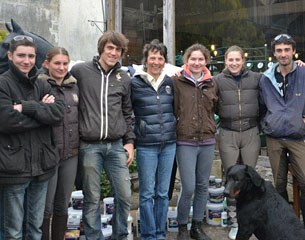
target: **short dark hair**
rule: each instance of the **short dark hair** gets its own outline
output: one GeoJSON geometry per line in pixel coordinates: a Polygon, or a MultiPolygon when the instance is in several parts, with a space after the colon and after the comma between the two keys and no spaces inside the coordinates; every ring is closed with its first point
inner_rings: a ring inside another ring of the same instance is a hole
{"type": "Polygon", "coordinates": [[[113,31],[108,31],[104,33],[103,33],[101,37],[99,39],[97,44],[98,54],[100,55],[103,53],[106,43],[110,42],[122,49],[122,56],[127,52],[129,40],[121,33],[113,31]]]}
{"type": "Polygon", "coordinates": [[[147,62],[149,51],[155,52],[159,52],[161,53],[159,54],[165,58],[165,62],[167,62],[167,47],[157,39],[153,39],[150,43],[145,44],[145,45],[143,49],[143,57],[142,62],[145,66],[146,61],[147,62]]]}
{"type": "Polygon", "coordinates": [[[18,35],[13,38],[10,43],[9,50],[11,53],[15,53],[13,52],[16,51],[17,47],[22,46],[26,46],[33,47],[35,50],[36,53],[37,47],[33,39],[30,37],[23,35],[18,35]]]}
{"type": "Polygon", "coordinates": [[[295,41],[290,35],[286,34],[280,34],[276,36],[271,42],[271,48],[274,54],[275,50],[275,45],[282,44],[284,44],[291,45],[293,50],[297,49],[296,48],[296,43],[295,41]]]}

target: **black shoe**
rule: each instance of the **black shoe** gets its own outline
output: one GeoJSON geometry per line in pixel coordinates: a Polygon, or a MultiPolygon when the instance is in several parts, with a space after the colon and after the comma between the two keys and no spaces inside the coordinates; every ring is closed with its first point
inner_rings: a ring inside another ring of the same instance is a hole
{"type": "Polygon", "coordinates": [[[192,221],[192,224],[190,232],[190,236],[192,239],[201,240],[211,240],[204,232],[202,229],[202,222],[200,221],[192,221]]]}
{"type": "Polygon", "coordinates": [[[189,240],[189,237],[187,228],[187,224],[179,224],[178,226],[179,232],[178,230],[177,240],[189,240]]]}

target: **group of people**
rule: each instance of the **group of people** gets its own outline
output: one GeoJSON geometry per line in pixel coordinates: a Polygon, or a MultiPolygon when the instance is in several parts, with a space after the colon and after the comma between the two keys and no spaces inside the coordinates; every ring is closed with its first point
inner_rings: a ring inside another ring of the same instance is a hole
{"type": "Polygon", "coordinates": [[[98,41],[98,56],[91,61],[77,65],[69,72],[69,55],[66,49],[59,47],[51,48],[48,52],[42,69],[38,69],[34,66],[37,47],[32,37],[21,35],[15,36],[10,43],[8,54],[10,69],[0,76],[1,127],[0,134],[0,239],[63,240],[67,225],[68,207],[71,194],[74,188],[76,174],[80,175],[84,196],[83,224],[87,239],[102,239],[100,211],[101,169],[104,168],[112,186],[112,192],[115,198],[115,207],[112,221],[113,239],[126,239],[128,234],[127,227],[127,220],[130,208],[131,191],[128,166],[132,163],[134,156],[133,146],[135,137],[132,126],[133,121],[132,114],[130,78],[121,68],[119,61],[127,49],[128,40],[123,34],[116,32],[105,32],[98,41]]]}
{"type": "MultiPolygon", "coordinates": [[[[260,127],[267,137],[267,147],[277,190],[288,200],[286,189],[288,161],[292,166],[301,189],[301,208],[304,220],[305,214],[305,167],[301,156],[305,154],[305,68],[297,66],[293,59],[297,44],[287,33],[276,36],[270,45],[277,62],[263,74],[253,72],[245,68],[245,58],[243,50],[237,46],[230,46],[225,54],[225,70],[213,77],[207,67],[210,61],[210,53],[206,47],[198,43],[191,45],[184,53],[182,71],[171,77],[165,74],[164,67],[168,57],[166,45],[155,39],[143,47],[143,67],[136,70],[131,77],[121,69],[120,60],[127,51],[128,40],[122,33],[108,31],[100,37],[97,45],[98,55],[90,61],[77,64],[68,72],[69,54],[64,48],[56,47],[49,50],[42,69],[37,70],[35,66],[36,46],[32,38],[22,35],[13,38],[8,53],[11,68],[0,77],[0,239],[63,240],[67,224],[68,206],[76,175],[79,174],[84,196],[83,225],[86,239],[103,239],[100,215],[101,172],[103,168],[109,180],[114,198],[114,211],[112,221],[112,239],[128,239],[127,221],[131,202],[129,168],[134,158],[135,150],[139,177],[139,201],[141,225],[141,239],[166,239],[166,222],[169,199],[168,195],[173,165],[176,160],[181,180],[181,191],[178,203],[178,240],[192,239],[209,240],[202,227],[208,192],[209,179],[213,161],[216,141],[216,125],[213,114],[218,114],[220,119],[219,150],[224,170],[235,164],[245,164],[255,167],[260,149],[260,127]],[[191,205],[193,208],[192,226],[189,233],[187,227],[191,205]]],[[[228,199],[229,214],[232,218],[232,227],[229,233],[229,239],[235,239],[238,228],[234,199],[228,199]]]]}

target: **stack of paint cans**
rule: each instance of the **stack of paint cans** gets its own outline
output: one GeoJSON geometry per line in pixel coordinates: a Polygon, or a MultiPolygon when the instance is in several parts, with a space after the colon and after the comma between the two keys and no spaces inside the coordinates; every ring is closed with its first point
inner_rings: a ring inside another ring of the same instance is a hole
{"type": "Polygon", "coordinates": [[[222,186],[222,180],[219,178],[214,177],[216,176],[210,176],[210,178],[208,192],[209,193],[208,200],[206,207],[206,220],[208,224],[213,225],[221,225],[221,215],[223,211],[224,190],[224,186],[222,186]]]}
{"type": "Polygon", "coordinates": [[[68,215],[67,230],[65,234],[65,239],[68,240],[78,240],[82,232],[82,220],[83,200],[83,194],[81,190],[80,191],[76,191],[72,192],[71,197],[71,207],[68,208],[68,215]]]}

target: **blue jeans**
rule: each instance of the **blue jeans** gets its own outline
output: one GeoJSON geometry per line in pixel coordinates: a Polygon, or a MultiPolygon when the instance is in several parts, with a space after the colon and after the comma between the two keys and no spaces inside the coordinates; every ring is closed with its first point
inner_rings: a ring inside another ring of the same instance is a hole
{"type": "Polygon", "coordinates": [[[128,234],[127,225],[128,225],[127,221],[130,209],[131,199],[131,194],[129,170],[126,163],[127,159],[127,156],[123,147],[122,140],[117,140],[117,141],[106,143],[89,143],[82,141],[80,145],[79,159],[81,166],[81,170],[83,189],[84,199],[83,218],[84,230],[87,240],[103,240],[104,238],[101,229],[100,194],[101,192],[101,172],[103,167],[111,184],[114,201],[114,210],[112,220],[112,239],[125,239],[128,234]]]}
{"type": "Polygon", "coordinates": [[[140,210],[141,234],[141,239],[165,239],[165,230],[168,207],[168,193],[172,169],[176,147],[175,143],[164,144],[148,146],[137,146],[137,163],[139,180],[140,210]]]}
{"type": "Polygon", "coordinates": [[[31,180],[23,184],[9,185],[1,186],[1,201],[0,210],[1,214],[0,219],[0,235],[1,239],[9,239],[20,240],[22,239],[41,240],[41,232],[40,228],[43,220],[43,214],[45,205],[48,181],[38,182],[34,180],[31,180]]]}
{"type": "Polygon", "coordinates": [[[179,224],[187,224],[193,195],[194,195],[193,202],[193,220],[198,221],[202,221],[206,207],[207,200],[208,196],[208,191],[209,179],[213,161],[214,157],[214,145],[190,146],[178,145],[176,155],[177,162],[180,175],[181,185],[181,190],[178,205],[178,212],[177,219],[179,224]]]}

